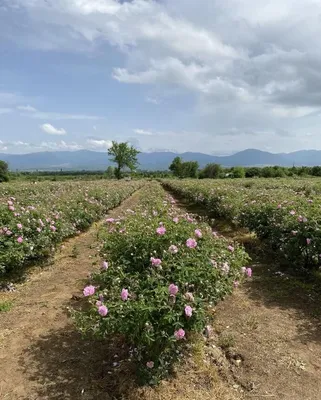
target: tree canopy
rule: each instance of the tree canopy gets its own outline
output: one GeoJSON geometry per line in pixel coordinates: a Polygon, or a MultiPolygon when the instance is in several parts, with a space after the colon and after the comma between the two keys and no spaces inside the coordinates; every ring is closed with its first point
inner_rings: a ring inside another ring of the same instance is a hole
{"type": "Polygon", "coordinates": [[[137,167],[138,163],[137,156],[140,152],[127,142],[117,143],[116,141],[112,141],[112,146],[108,149],[108,153],[111,161],[117,164],[115,171],[115,175],[118,180],[122,177],[122,170],[125,168],[129,168],[132,172],[137,167]]]}
{"type": "Polygon", "coordinates": [[[9,180],[8,171],[8,164],[4,161],[0,160],[0,182],[5,182],[9,180]]]}
{"type": "Polygon", "coordinates": [[[176,176],[180,178],[185,178],[189,177],[192,178],[196,178],[197,176],[199,165],[197,161],[195,161],[183,162],[181,158],[176,156],[169,167],[169,170],[173,172],[174,176],[176,176]]]}

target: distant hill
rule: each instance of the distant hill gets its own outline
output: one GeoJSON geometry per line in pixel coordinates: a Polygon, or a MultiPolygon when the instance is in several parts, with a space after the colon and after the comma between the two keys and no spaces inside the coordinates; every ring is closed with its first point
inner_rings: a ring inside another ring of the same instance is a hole
{"type": "MultiPolygon", "coordinates": [[[[248,149],[229,156],[216,156],[200,153],[187,152],[180,154],[169,152],[161,152],[143,153],[139,154],[140,169],[149,170],[167,170],[174,157],[179,156],[186,161],[190,161],[194,160],[199,162],[200,167],[204,167],[208,163],[218,163],[224,166],[229,167],[238,165],[243,166],[264,166],[269,165],[290,166],[294,165],[299,166],[305,165],[306,166],[321,165],[321,151],[313,150],[304,150],[291,153],[285,153],[275,154],[254,149],[248,149]]],[[[0,159],[8,162],[11,170],[99,170],[104,170],[111,164],[106,153],[83,150],[78,151],[69,151],[41,152],[25,154],[0,154],[0,159]]]]}

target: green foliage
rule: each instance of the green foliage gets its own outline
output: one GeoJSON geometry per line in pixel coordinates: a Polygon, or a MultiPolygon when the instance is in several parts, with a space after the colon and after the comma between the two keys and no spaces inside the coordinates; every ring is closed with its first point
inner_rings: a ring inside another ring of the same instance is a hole
{"type": "Polygon", "coordinates": [[[207,164],[205,168],[200,172],[200,179],[208,178],[213,179],[218,179],[220,176],[222,172],[222,168],[221,165],[213,163],[209,163],[211,164],[207,164]]]}
{"type": "Polygon", "coordinates": [[[245,176],[245,168],[240,166],[236,166],[231,169],[232,177],[235,178],[244,178],[245,176]]]}
{"type": "Polygon", "coordinates": [[[115,178],[115,168],[111,166],[109,166],[106,171],[106,176],[108,179],[112,179],[115,178]]]}
{"type": "Polygon", "coordinates": [[[261,175],[261,168],[257,167],[250,167],[245,169],[245,177],[247,178],[260,177],[261,175]]]}
{"type": "Polygon", "coordinates": [[[118,165],[115,169],[115,175],[118,180],[122,177],[122,170],[127,167],[132,171],[137,167],[138,163],[137,156],[140,152],[131,145],[126,142],[118,143],[114,141],[112,143],[112,147],[108,149],[108,155],[111,156],[110,160],[118,165]]]}
{"type": "Polygon", "coordinates": [[[0,160],[0,183],[3,182],[7,182],[9,180],[9,176],[8,165],[5,161],[0,160]]]}
{"type": "Polygon", "coordinates": [[[78,326],[82,333],[104,338],[121,335],[132,348],[133,356],[137,362],[139,375],[144,382],[154,384],[171,372],[173,364],[182,354],[182,348],[192,333],[203,331],[209,320],[208,307],[214,305],[232,291],[235,279],[241,281],[244,274],[240,269],[249,259],[243,248],[235,245],[234,252],[228,249],[229,242],[222,238],[214,237],[210,227],[205,224],[199,224],[193,219],[171,206],[172,199],[164,197],[164,193],[158,184],[152,183],[143,192],[138,206],[134,211],[128,210],[127,218],[110,224],[101,236],[105,240],[102,253],[108,255],[109,269],[93,276],[92,284],[98,288],[94,296],[90,298],[91,307],[89,311],[74,314],[78,326]],[[197,241],[197,248],[187,248],[186,240],[194,237],[197,241]],[[100,300],[108,309],[108,314],[102,317],[99,313],[100,300]],[[179,341],[175,336],[175,332],[183,328],[186,337],[179,341]],[[176,285],[178,290],[177,295],[171,295],[168,288],[172,284],[176,285]],[[128,300],[122,300],[121,293],[123,289],[129,290],[128,300]],[[161,260],[161,265],[153,266],[151,257],[161,260]],[[192,308],[192,316],[187,316],[185,310],[186,305],[192,308]],[[166,231],[162,236],[156,232],[159,227],[165,227],[166,231]],[[177,246],[177,253],[169,251],[172,245],[177,246]],[[195,231],[197,227],[203,236],[197,237],[195,231]],[[153,361],[153,368],[146,366],[153,361]],[[173,221],[174,217],[178,217],[178,222],[173,221]]]}
{"type": "Polygon", "coordinates": [[[0,312],[6,312],[10,311],[13,305],[13,303],[9,301],[0,301],[0,312]]]}
{"type": "Polygon", "coordinates": [[[183,161],[182,160],[180,157],[175,157],[170,166],[169,165],[169,170],[173,172],[173,175],[178,177],[180,176],[180,172],[183,161]]]}
{"type": "Polygon", "coordinates": [[[176,157],[173,161],[169,167],[169,170],[172,171],[174,176],[181,178],[197,178],[197,175],[199,166],[197,161],[195,161],[183,162],[181,158],[180,157],[176,157]]]}

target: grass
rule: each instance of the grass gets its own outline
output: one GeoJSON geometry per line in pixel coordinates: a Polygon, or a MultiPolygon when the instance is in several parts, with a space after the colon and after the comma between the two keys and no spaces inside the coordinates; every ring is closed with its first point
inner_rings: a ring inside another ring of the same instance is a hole
{"type": "Polygon", "coordinates": [[[10,311],[13,306],[13,302],[9,301],[1,301],[0,304],[0,312],[6,312],[10,311]]]}
{"type": "Polygon", "coordinates": [[[233,334],[231,333],[225,333],[225,332],[221,334],[218,341],[218,346],[225,350],[230,348],[234,346],[235,344],[235,338],[233,334]]]}

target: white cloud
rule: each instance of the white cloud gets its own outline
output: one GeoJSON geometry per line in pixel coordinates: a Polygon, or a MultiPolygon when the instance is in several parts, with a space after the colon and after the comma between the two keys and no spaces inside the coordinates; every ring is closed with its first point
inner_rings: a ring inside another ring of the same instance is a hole
{"type": "Polygon", "coordinates": [[[74,142],[68,143],[67,144],[64,140],[59,142],[43,142],[38,146],[39,145],[34,145],[34,147],[38,147],[38,149],[44,150],[48,149],[49,150],[57,151],[61,150],[70,151],[74,151],[83,149],[83,146],[80,145],[74,142]]]}
{"type": "Polygon", "coordinates": [[[134,129],[134,132],[139,135],[152,136],[153,134],[153,132],[141,129],[134,129]]]}
{"type": "Polygon", "coordinates": [[[52,125],[48,123],[46,123],[40,126],[40,127],[45,133],[53,135],[65,135],[67,132],[66,133],[65,129],[61,128],[60,129],[56,128],[52,125]]]}
{"type": "Polygon", "coordinates": [[[159,105],[161,103],[159,99],[152,97],[147,96],[145,99],[145,101],[152,104],[159,105]]]}
{"type": "Polygon", "coordinates": [[[17,109],[21,111],[34,112],[38,111],[33,107],[29,105],[25,105],[27,106],[18,106],[17,109]]]}
{"type": "Polygon", "coordinates": [[[37,110],[33,112],[30,109],[29,112],[20,114],[22,115],[22,116],[36,119],[40,119],[61,120],[96,120],[103,119],[103,117],[95,116],[94,115],[76,114],[59,113],[53,112],[42,112],[37,110]]]}
{"type": "Polygon", "coordinates": [[[111,147],[112,146],[112,142],[110,140],[98,139],[89,138],[86,142],[87,142],[88,147],[92,148],[93,149],[107,149],[111,147]]]}

